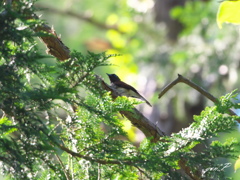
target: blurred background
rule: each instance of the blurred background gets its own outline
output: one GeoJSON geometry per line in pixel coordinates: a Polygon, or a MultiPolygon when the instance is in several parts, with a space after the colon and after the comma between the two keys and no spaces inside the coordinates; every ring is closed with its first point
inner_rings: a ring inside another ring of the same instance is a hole
{"type": "MultiPolygon", "coordinates": [[[[182,128],[187,127],[193,120],[193,115],[197,115],[208,105],[213,105],[213,103],[185,84],[178,84],[160,99],[158,99],[158,95],[163,87],[172,81],[177,78],[177,74],[180,74],[194,82],[216,97],[219,97],[228,93],[239,87],[240,50],[239,35],[239,28],[236,26],[224,24],[222,29],[217,28],[216,18],[218,7],[221,1],[211,0],[115,0],[106,0],[102,1],[90,0],[39,0],[36,5],[40,9],[39,13],[46,22],[55,29],[56,33],[61,36],[62,42],[71,49],[79,51],[86,55],[88,50],[96,53],[105,51],[109,54],[119,54],[120,56],[111,58],[109,62],[113,65],[112,66],[96,68],[95,73],[104,78],[105,82],[110,83],[106,73],[115,73],[124,81],[133,86],[153,105],[153,109],[144,103],[137,107],[143,114],[158,126],[164,132],[169,135],[173,132],[179,132],[182,128]]],[[[145,136],[129,122],[125,119],[126,129],[129,133],[129,138],[133,143],[138,144],[145,136]]],[[[228,134],[224,134],[219,138],[236,137],[240,139],[240,134],[236,126],[235,132],[228,134]]],[[[228,170],[232,177],[238,178],[240,175],[239,170],[235,174],[232,165],[228,170]]],[[[42,51],[46,49],[42,43],[38,43],[42,51]]],[[[45,60],[50,62],[55,60],[52,58],[45,60]]],[[[200,151],[203,147],[199,147],[195,150],[200,151]]]]}

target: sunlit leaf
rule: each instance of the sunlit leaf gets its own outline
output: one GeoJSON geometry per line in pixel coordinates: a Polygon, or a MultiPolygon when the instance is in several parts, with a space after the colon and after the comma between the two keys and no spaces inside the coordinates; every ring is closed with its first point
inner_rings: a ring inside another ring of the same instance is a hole
{"type": "Polygon", "coordinates": [[[134,23],[130,21],[126,22],[125,22],[119,25],[119,30],[120,28],[121,32],[130,33],[132,33],[136,32],[137,28],[137,25],[134,23]]]}
{"type": "Polygon", "coordinates": [[[124,121],[123,124],[123,129],[126,133],[127,132],[128,137],[133,143],[136,139],[136,133],[135,132],[136,128],[133,126],[132,125],[130,121],[124,121]]]}
{"type": "Polygon", "coordinates": [[[217,22],[218,26],[221,30],[222,27],[222,24],[225,23],[240,24],[240,1],[238,0],[234,0],[236,1],[225,1],[220,4],[217,15],[217,22]]]}
{"type": "Polygon", "coordinates": [[[109,15],[106,21],[107,24],[110,25],[115,25],[119,20],[119,19],[118,15],[114,14],[110,14],[112,15],[109,15]]]}

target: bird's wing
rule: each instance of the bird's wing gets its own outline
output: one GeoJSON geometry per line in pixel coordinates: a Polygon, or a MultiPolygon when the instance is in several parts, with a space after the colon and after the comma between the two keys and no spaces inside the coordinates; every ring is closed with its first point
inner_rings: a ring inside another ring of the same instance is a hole
{"type": "Polygon", "coordinates": [[[142,96],[141,96],[135,88],[129,85],[124,82],[120,81],[116,82],[114,82],[114,85],[117,86],[119,93],[125,96],[136,98],[142,99],[144,101],[150,106],[152,107],[152,105],[142,96]]]}
{"type": "Polygon", "coordinates": [[[133,87],[129,85],[124,82],[120,81],[116,82],[113,83],[118,87],[123,88],[124,88],[128,90],[131,90],[135,92],[136,93],[138,93],[136,89],[133,87]]]}

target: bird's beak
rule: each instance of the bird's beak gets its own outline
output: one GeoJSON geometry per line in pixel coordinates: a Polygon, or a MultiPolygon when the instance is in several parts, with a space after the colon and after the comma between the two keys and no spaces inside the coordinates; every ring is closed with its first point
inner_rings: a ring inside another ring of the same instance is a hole
{"type": "Polygon", "coordinates": [[[107,73],[106,73],[109,77],[111,75],[107,73]]]}

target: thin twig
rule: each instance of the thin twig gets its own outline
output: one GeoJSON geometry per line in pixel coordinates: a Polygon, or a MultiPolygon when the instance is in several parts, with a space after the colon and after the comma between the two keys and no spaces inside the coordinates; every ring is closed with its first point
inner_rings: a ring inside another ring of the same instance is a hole
{"type": "Polygon", "coordinates": [[[79,153],[75,152],[60,144],[57,144],[60,149],[68,153],[69,154],[70,154],[74,157],[82,158],[86,160],[96,162],[100,164],[120,164],[133,165],[133,162],[129,161],[122,161],[114,159],[108,159],[110,160],[104,159],[97,159],[89,156],[83,155],[79,153]]]}
{"type": "Polygon", "coordinates": [[[199,86],[193,82],[188,79],[183,77],[182,75],[178,74],[178,78],[169,84],[161,91],[159,95],[159,99],[167,92],[175,85],[178,83],[182,82],[188,85],[196,90],[209,99],[213,102],[216,103],[218,101],[216,97],[215,97],[199,86]]]}
{"type": "MultiPolygon", "coordinates": [[[[164,88],[160,93],[158,97],[159,99],[166,93],[174,86],[178,83],[182,82],[183,83],[184,83],[188,85],[196,90],[204,96],[213,102],[216,103],[218,102],[218,99],[208,92],[193,82],[179,74],[178,73],[178,78],[173,81],[170,83],[165,87],[164,88]]],[[[232,115],[237,115],[233,110],[229,109],[229,114],[232,115]]],[[[240,119],[238,119],[237,122],[240,123],[240,119]]]]}
{"type": "Polygon", "coordinates": [[[71,179],[68,172],[66,171],[63,163],[59,156],[57,154],[55,155],[60,164],[62,168],[64,173],[67,180],[71,180],[71,179]]]}
{"type": "Polygon", "coordinates": [[[141,173],[147,177],[147,178],[151,180],[152,178],[145,172],[140,168],[139,167],[134,165],[134,167],[138,169],[140,173],[141,173]]]}

